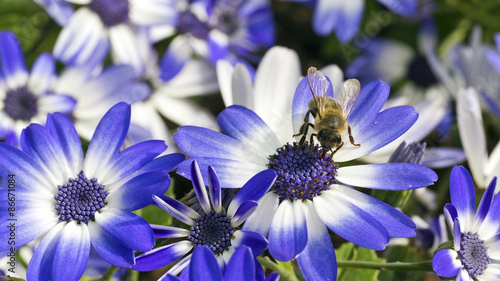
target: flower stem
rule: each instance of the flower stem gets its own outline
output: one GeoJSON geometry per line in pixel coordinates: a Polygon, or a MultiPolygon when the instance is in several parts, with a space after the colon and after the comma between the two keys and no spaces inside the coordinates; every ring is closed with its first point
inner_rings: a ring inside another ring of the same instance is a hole
{"type": "Polygon", "coordinates": [[[378,262],[358,261],[342,260],[338,260],[336,265],[340,268],[349,268],[383,270],[406,271],[433,271],[432,266],[432,260],[425,261],[419,262],[398,262],[382,263],[378,262]]]}
{"type": "Polygon", "coordinates": [[[297,277],[296,277],[294,273],[289,271],[283,267],[271,261],[269,257],[257,257],[257,259],[260,263],[263,266],[274,271],[279,273],[280,275],[280,280],[285,281],[299,281],[297,277]]]}

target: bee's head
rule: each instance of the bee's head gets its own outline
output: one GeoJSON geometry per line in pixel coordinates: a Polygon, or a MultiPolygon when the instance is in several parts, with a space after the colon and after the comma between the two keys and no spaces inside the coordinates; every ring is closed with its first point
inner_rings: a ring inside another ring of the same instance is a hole
{"type": "Polygon", "coordinates": [[[318,132],[317,137],[318,140],[323,148],[331,150],[331,149],[339,147],[342,143],[342,139],[341,137],[336,130],[328,129],[323,129],[318,132]]]}

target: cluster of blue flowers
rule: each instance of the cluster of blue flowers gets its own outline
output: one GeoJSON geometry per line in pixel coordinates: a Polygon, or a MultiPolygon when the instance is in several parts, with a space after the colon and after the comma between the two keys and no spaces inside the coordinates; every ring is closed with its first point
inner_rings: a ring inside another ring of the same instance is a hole
{"type": "Polygon", "coordinates": [[[485,42],[481,26],[472,24],[486,8],[467,18],[467,0],[447,1],[447,7],[433,1],[401,0],[305,1],[225,0],[19,0],[36,7],[56,27],[43,30],[39,41],[52,42],[43,52],[27,51],[15,30],[0,30],[0,280],[123,280],[244,281],[403,280],[454,278],[458,281],[500,281],[500,199],[495,179],[500,175],[500,33],[485,24],[485,42]],[[325,38],[341,49],[356,48],[358,54],[344,66],[315,61],[316,65],[301,64],[303,54],[291,49],[301,34],[282,39],[286,23],[297,18],[286,9],[308,13],[304,23],[318,38],[325,38]],[[366,36],[361,29],[372,13],[384,13],[389,23],[412,26],[414,46],[391,37],[366,36]],[[444,39],[438,35],[441,14],[452,9],[462,12],[464,18],[444,39]],[[400,269],[403,264],[406,270],[425,271],[411,277],[386,274],[381,269],[400,269]],[[372,275],[358,274],[364,268],[371,268],[372,275]],[[477,194],[483,195],[476,209],[477,194]],[[29,72],[26,61],[34,61],[29,72]],[[463,43],[469,32],[470,43],[463,43]]]}

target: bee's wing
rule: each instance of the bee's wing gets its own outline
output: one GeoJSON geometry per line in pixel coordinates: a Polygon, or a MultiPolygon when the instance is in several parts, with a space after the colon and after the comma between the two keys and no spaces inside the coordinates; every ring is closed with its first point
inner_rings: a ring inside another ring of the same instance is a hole
{"type": "Polygon", "coordinates": [[[329,85],[326,77],[318,70],[314,67],[309,67],[307,74],[308,83],[317,107],[319,112],[320,117],[322,115],[326,101],[327,95],[327,90],[329,85]]]}
{"type": "Polygon", "coordinates": [[[360,82],[356,79],[350,79],[344,82],[344,89],[342,93],[341,107],[343,108],[343,114],[346,119],[348,117],[351,110],[359,96],[361,87],[360,82]]]}

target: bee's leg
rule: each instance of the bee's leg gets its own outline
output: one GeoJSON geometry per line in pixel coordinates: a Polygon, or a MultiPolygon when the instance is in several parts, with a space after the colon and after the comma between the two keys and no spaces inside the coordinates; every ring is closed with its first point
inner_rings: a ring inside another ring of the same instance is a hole
{"type": "Polygon", "coordinates": [[[334,154],[343,146],[344,142],[342,140],[340,144],[339,145],[339,146],[336,147],[334,151],[333,151],[331,155],[332,155],[332,158],[334,154]]]}
{"type": "MultiPolygon", "coordinates": [[[[350,143],[355,146],[359,146],[357,147],[361,146],[360,144],[356,144],[353,137],[351,132],[351,128],[349,124],[348,127],[348,132],[350,143]]],[[[338,148],[337,149],[338,151],[338,148]]]]}
{"type": "Polygon", "coordinates": [[[312,135],[311,133],[310,139],[310,143],[309,150],[312,151],[313,146],[314,142],[313,138],[316,137],[317,139],[317,136],[314,132],[312,135]]]}

